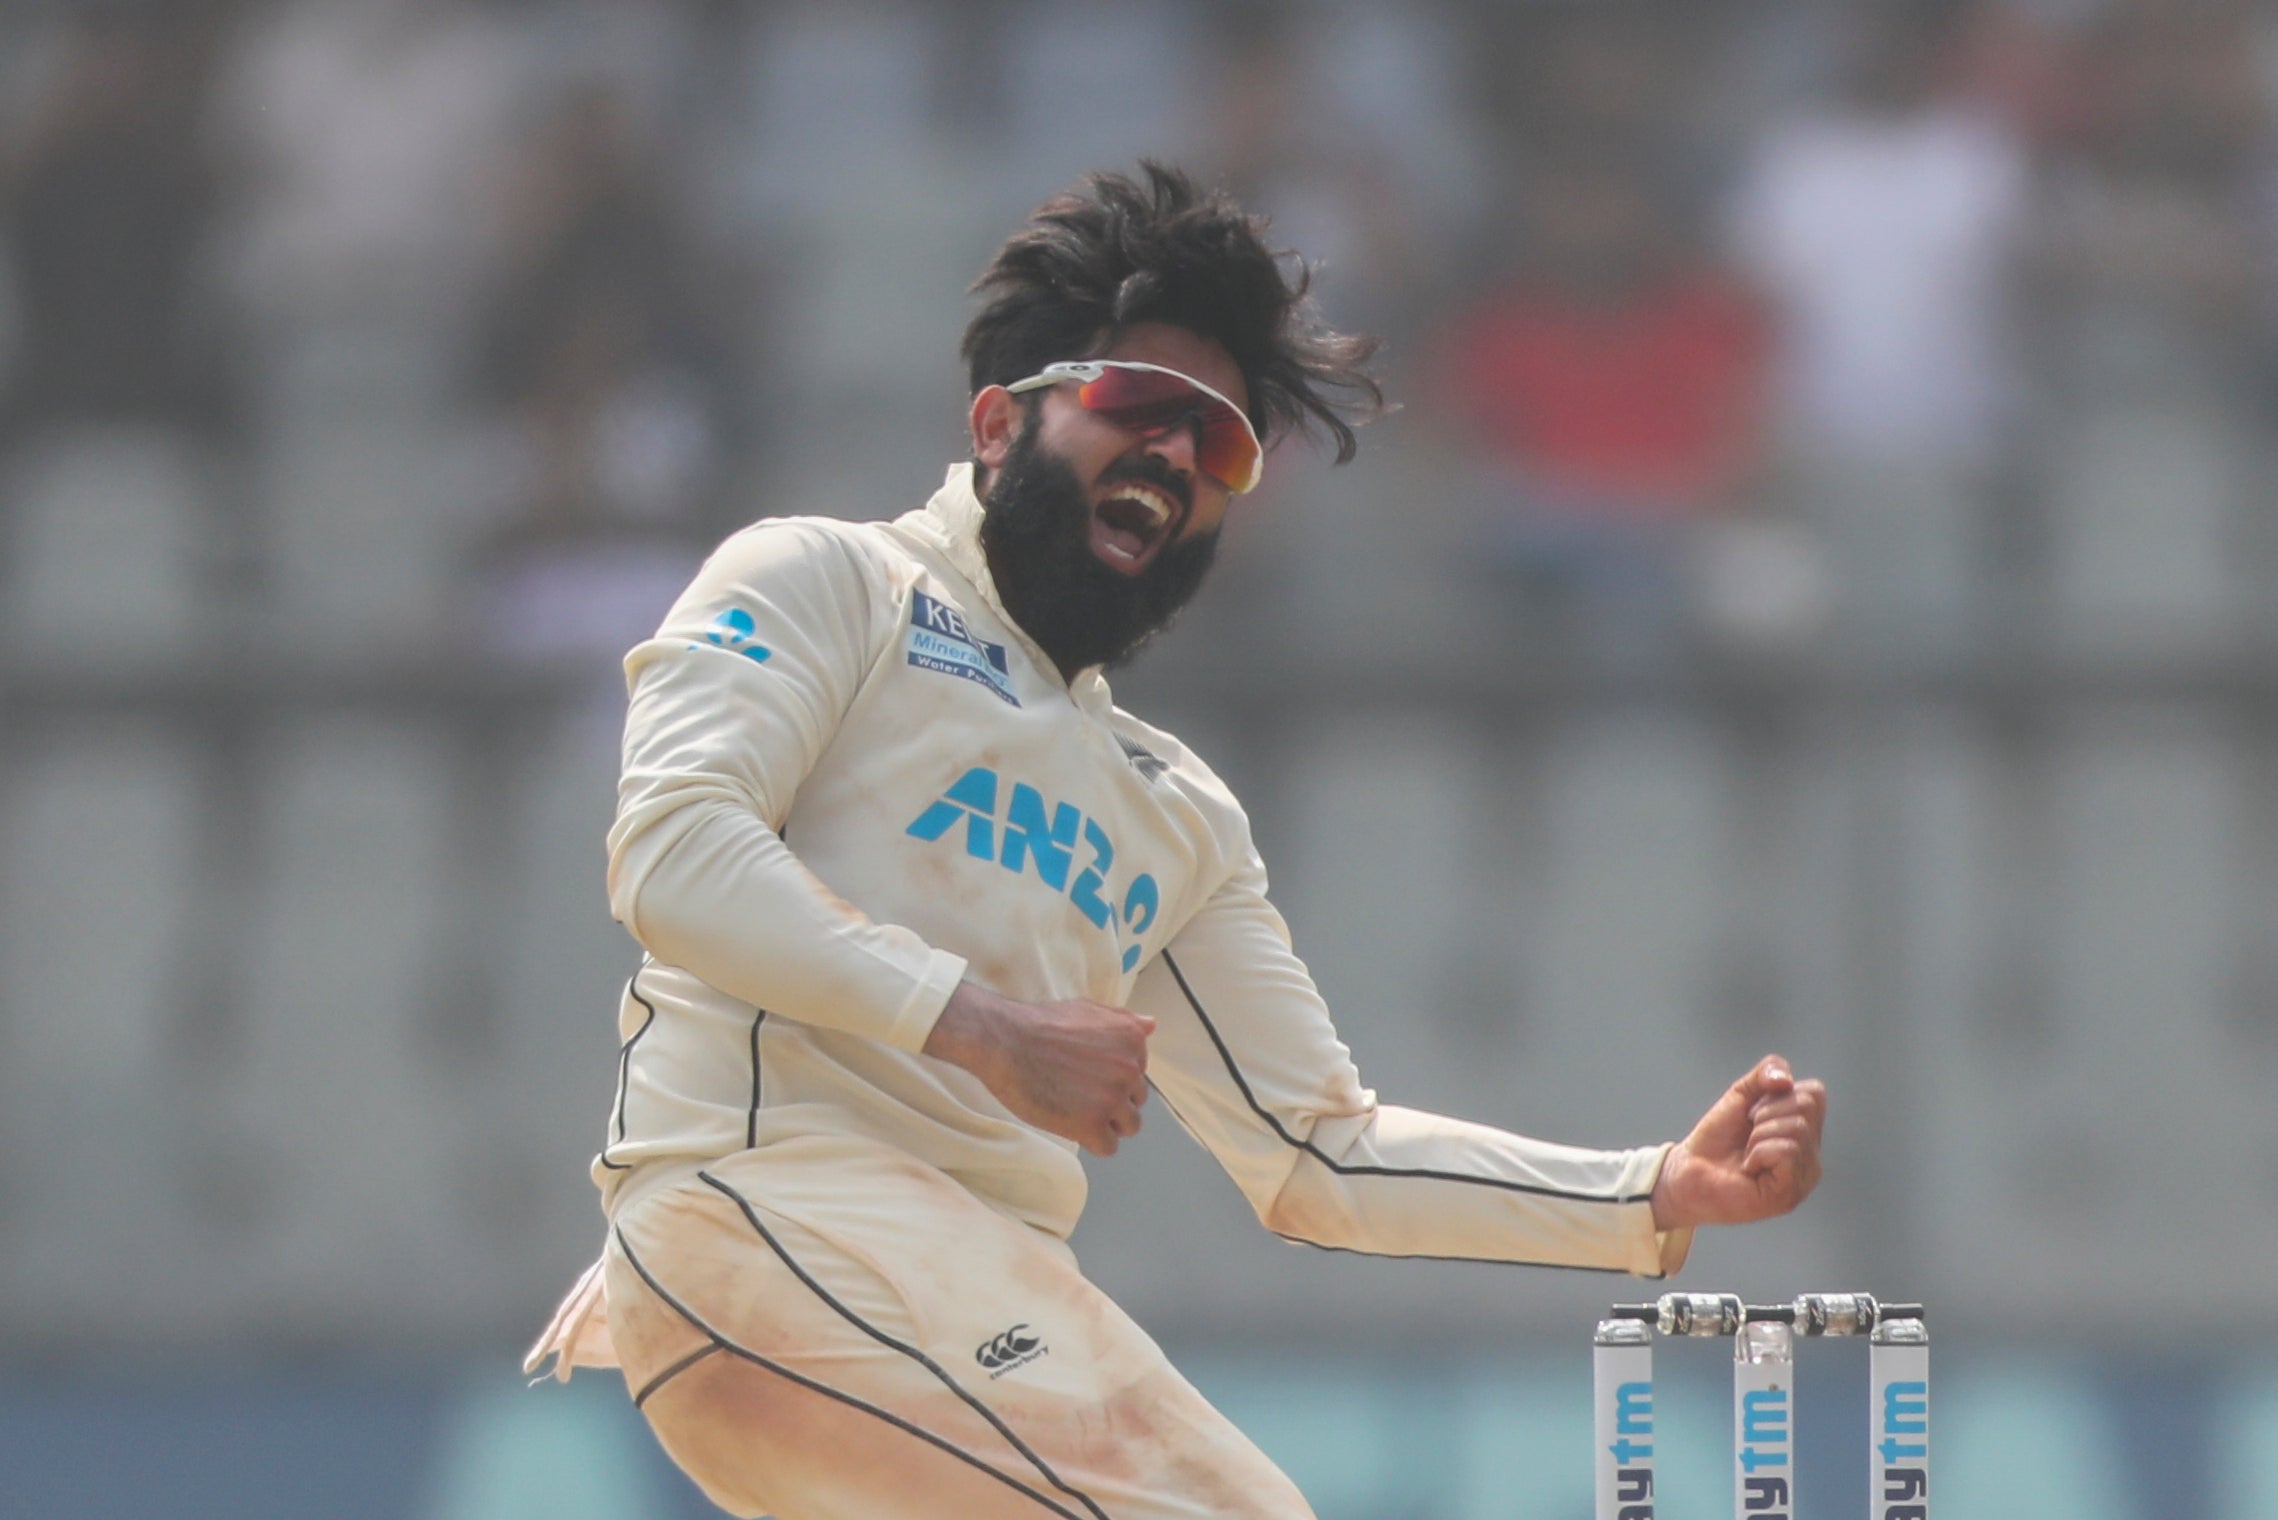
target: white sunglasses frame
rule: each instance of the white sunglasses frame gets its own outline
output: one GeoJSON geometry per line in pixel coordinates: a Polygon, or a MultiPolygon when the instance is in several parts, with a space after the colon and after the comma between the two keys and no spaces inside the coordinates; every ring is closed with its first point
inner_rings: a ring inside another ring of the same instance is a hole
{"type": "Polygon", "coordinates": [[[1246,412],[1217,390],[1184,372],[1144,361],[1097,359],[1050,362],[1038,373],[1005,386],[1008,393],[1019,394],[1066,382],[1088,383],[1098,380],[1108,368],[1168,374],[1229,409],[1241,422],[1256,451],[1256,463],[1249,483],[1218,482],[1236,495],[1250,494],[1262,480],[1265,448],[1246,412]]]}

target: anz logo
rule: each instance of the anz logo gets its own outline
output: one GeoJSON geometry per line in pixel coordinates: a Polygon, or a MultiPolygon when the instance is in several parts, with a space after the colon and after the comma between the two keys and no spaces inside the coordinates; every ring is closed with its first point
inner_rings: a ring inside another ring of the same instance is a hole
{"type": "MultiPolygon", "coordinates": [[[[1005,790],[995,770],[976,766],[968,770],[906,828],[907,835],[928,842],[940,840],[962,821],[966,854],[1023,875],[1032,868],[1040,881],[1066,898],[1095,928],[1137,939],[1152,926],[1160,911],[1160,888],[1152,876],[1143,872],[1130,881],[1118,903],[1109,899],[1109,876],[1117,856],[1114,844],[1100,823],[1065,802],[1049,808],[1038,789],[1017,781],[1005,790]]],[[[1134,942],[1124,950],[1120,966],[1127,973],[1138,965],[1142,949],[1134,942]]]]}

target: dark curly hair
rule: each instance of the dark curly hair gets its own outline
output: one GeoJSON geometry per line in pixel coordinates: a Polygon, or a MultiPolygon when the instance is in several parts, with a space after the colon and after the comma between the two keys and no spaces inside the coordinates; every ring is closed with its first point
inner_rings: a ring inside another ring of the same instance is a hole
{"type": "Polygon", "coordinates": [[[1264,223],[1222,193],[1203,193],[1181,170],[1142,160],[1143,179],[1101,172],[1037,207],[1026,226],[1001,247],[970,290],[988,299],[964,331],[961,347],[973,392],[1034,374],[1047,363],[1096,355],[1132,324],[1155,322],[1182,328],[1222,345],[1245,377],[1253,422],[1267,440],[1294,430],[1333,438],[1339,465],[1356,453],[1355,426],[1387,410],[1381,388],[1363,367],[1379,346],[1374,337],[1336,332],[1323,322],[1308,295],[1313,269],[1295,255],[1268,247],[1264,223]]]}

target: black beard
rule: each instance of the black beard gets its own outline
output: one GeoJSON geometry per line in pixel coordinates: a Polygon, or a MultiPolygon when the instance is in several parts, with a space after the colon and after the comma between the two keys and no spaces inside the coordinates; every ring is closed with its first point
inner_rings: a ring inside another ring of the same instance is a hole
{"type": "MultiPolygon", "coordinates": [[[[980,538],[1001,601],[1019,627],[1050,657],[1066,679],[1094,664],[1114,669],[1131,659],[1197,593],[1215,557],[1218,531],[1164,545],[1144,571],[1127,576],[1104,565],[1090,549],[1091,506],[1072,467],[1037,444],[1037,418],[1032,414],[988,488],[980,538]]],[[[1191,487],[1171,475],[1133,466],[1107,472],[1113,477],[1150,480],[1180,500],[1191,500],[1191,487]]]]}

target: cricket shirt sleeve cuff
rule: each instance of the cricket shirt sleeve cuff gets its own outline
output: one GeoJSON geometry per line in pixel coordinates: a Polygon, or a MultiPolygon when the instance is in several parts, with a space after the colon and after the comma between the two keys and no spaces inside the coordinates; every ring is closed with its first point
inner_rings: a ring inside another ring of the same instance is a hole
{"type": "Polygon", "coordinates": [[[1658,1252],[1658,1263],[1656,1269],[1646,1275],[1661,1278],[1672,1276],[1682,1269],[1689,1255],[1694,1236],[1694,1226],[1685,1226],[1674,1230],[1658,1232],[1655,1238],[1658,1252]]]}
{"type": "Polygon", "coordinates": [[[936,947],[929,947],[926,960],[915,985],[881,1038],[888,1044],[913,1053],[922,1051],[952,994],[964,978],[969,965],[965,958],[936,947]]]}
{"type": "Polygon", "coordinates": [[[1639,1255],[1642,1264],[1633,1264],[1631,1270],[1638,1275],[1653,1278],[1665,1278],[1678,1272],[1688,1259],[1694,1236],[1694,1227],[1688,1225],[1671,1230],[1653,1231],[1651,1196],[1674,1145],[1673,1141],[1644,1152],[1649,1161],[1643,1180],[1646,1197],[1642,1207],[1647,1235],[1639,1255]]]}

